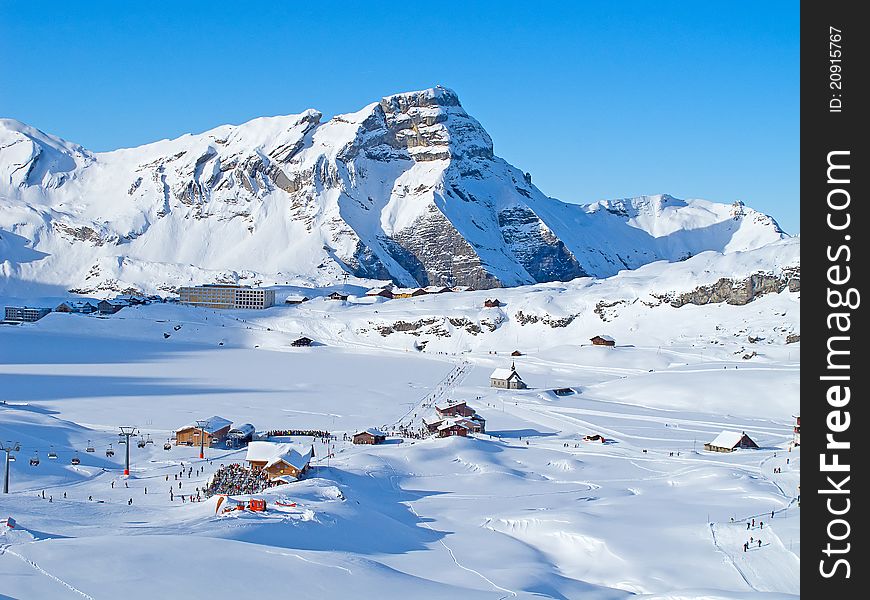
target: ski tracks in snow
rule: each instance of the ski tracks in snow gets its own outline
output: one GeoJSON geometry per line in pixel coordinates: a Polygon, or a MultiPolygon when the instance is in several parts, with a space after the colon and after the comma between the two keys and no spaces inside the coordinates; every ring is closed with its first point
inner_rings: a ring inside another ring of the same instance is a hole
{"type": "MultiPolygon", "coordinates": [[[[510,597],[519,597],[516,592],[500,586],[484,575],[480,572],[464,565],[458,560],[452,548],[445,543],[442,538],[438,538],[438,542],[449,554],[456,566],[466,571],[476,575],[497,590],[506,593],[498,599],[503,600],[510,597]]],[[[401,491],[395,482],[398,475],[392,465],[382,457],[378,457],[391,472],[392,474],[389,478],[390,484],[395,491],[401,491]]],[[[437,534],[438,532],[429,525],[421,516],[410,502],[405,503],[411,511],[424,527],[437,534]]]]}
{"type": "Polygon", "coordinates": [[[80,590],[69,583],[48,572],[35,562],[20,554],[10,549],[9,545],[0,547],[0,556],[7,554],[16,557],[40,573],[62,585],[71,591],[89,600],[95,600],[92,596],[80,590]]]}

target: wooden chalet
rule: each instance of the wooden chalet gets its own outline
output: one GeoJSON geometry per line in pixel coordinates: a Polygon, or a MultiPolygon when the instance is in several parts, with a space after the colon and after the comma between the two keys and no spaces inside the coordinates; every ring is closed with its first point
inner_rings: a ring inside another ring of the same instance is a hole
{"type": "Polygon", "coordinates": [[[592,434],[588,435],[585,435],[583,438],[584,441],[597,441],[602,443],[606,443],[606,438],[605,438],[599,434],[592,434]]]}
{"type": "Polygon", "coordinates": [[[452,288],[444,286],[431,285],[423,288],[423,291],[427,294],[438,294],[443,293],[452,292],[452,288]]]}
{"type": "Polygon", "coordinates": [[[722,431],[715,439],[708,443],[704,443],[704,449],[709,451],[720,452],[731,452],[739,448],[750,449],[757,449],[758,445],[744,432],[739,433],[732,431],[722,431]]]}
{"type": "Polygon", "coordinates": [[[309,300],[308,296],[300,295],[291,295],[285,298],[284,303],[288,305],[296,305],[300,304],[309,300]]]}
{"type": "Polygon", "coordinates": [[[100,300],[96,306],[96,312],[103,314],[113,314],[130,305],[128,302],[121,300],[100,300]]]}
{"type": "Polygon", "coordinates": [[[349,295],[340,293],[341,292],[335,291],[328,295],[327,298],[331,300],[340,300],[345,301],[348,299],[349,295]]]}
{"type": "Polygon", "coordinates": [[[615,340],[611,336],[605,335],[597,335],[590,339],[593,345],[600,346],[607,346],[611,347],[615,346],[615,340]]]}
{"type": "MultiPolygon", "coordinates": [[[[217,416],[213,416],[205,420],[206,422],[202,429],[205,436],[202,445],[207,447],[221,442],[225,440],[232,426],[232,422],[224,418],[217,416]]],[[[200,427],[195,421],[176,430],[176,445],[199,446],[201,443],[200,438],[200,427]]]]}
{"type": "Polygon", "coordinates": [[[435,411],[439,417],[470,417],[474,415],[475,411],[467,405],[466,401],[457,401],[442,405],[435,405],[435,411]]]}
{"type": "Polygon", "coordinates": [[[510,369],[499,368],[493,371],[490,377],[491,387],[503,389],[526,389],[527,385],[523,381],[517,371],[513,362],[510,369]]]}
{"type": "Polygon", "coordinates": [[[440,427],[445,423],[449,421],[461,422],[470,431],[478,433],[485,433],[486,420],[470,407],[463,401],[449,403],[445,405],[435,405],[435,420],[428,422],[424,419],[424,425],[430,433],[438,433],[440,427]]]}
{"type": "Polygon", "coordinates": [[[462,292],[473,291],[473,288],[471,286],[463,285],[459,285],[451,287],[451,291],[454,292],[462,292]]]}
{"type": "Polygon", "coordinates": [[[304,336],[294,340],[291,344],[291,346],[296,347],[309,347],[313,345],[314,341],[310,338],[304,336]]]}
{"type": "Polygon", "coordinates": [[[364,294],[368,297],[382,297],[390,299],[394,297],[393,291],[388,288],[373,288],[369,290],[364,294]]]}
{"type": "Polygon", "coordinates": [[[500,307],[504,305],[499,299],[495,298],[487,298],[484,302],[484,307],[489,308],[493,308],[500,307]]]}
{"type": "Polygon", "coordinates": [[[457,436],[466,437],[471,429],[464,419],[446,419],[436,428],[437,436],[442,438],[445,437],[457,436]]]}
{"type": "Polygon", "coordinates": [[[299,478],[308,471],[311,459],[314,455],[313,445],[307,449],[298,444],[286,443],[276,443],[264,441],[253,441],[248,444],[245,460],[253,471],[265,471],[270,480],[274,481],[281,480],[286,482],[299,478]]]}
{"type": "Polygon", "coordinates": [[[407,298],[419,296],[427,294],[423,288],[394,288],[392,294],[393,292],[393,298],[407,298]]]}
{"type": "Polygon", "coordinates": [[[522,352],[519,351],[519,350],[515,350],[511,352],[510,356],[515,357],[523,356],[522,352]]]}
{"type": "Polygon", "coordinates": [[[62,303],[55,308],[55,312],[66,313],[75,313],[88,314],[97,310],[97,307],[92,303],[88,301],[75,300],[71,300],[62,303]]]}
{"type": "Polygon", "coordinates": [[[371,428],[355,433],[352,438],[353,444],[366,444],[373,445],[383,443],[386,439],[386,433],[374,428],[371,428]]]}

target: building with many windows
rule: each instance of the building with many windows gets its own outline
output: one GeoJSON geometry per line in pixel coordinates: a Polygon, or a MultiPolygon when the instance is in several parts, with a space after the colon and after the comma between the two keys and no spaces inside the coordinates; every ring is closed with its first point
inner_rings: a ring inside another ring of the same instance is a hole
{"type": "Polygon", "coordinates": [[[33,322],[38,320],[52,312],[51,308],[33,307],[23,307],[5,306],[5,320],[12,322],[33,322]]]}
{"type": "Polygon", "coordinates": [[[208,284],[200,286],[179,288],[179,303],[209,308],[228,309],[263,309],[275,305],[275,291],[267,289],[231,284],[208,284]]]}

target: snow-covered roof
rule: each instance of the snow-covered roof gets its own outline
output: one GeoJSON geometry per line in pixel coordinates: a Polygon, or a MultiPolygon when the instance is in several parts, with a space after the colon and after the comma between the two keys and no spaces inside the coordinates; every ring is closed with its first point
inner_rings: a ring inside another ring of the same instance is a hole
{"type": "Polygon", "coordinates": [[[614,342],[615,340],[614,338],[608,335],[598,335],[594,338],[599,338],[605,341],[614,342]]]}
{"type": "Polygon", "coordinates": [[[72,309],[81,309],[87,306],[92,306],[90,307],[95,308],[97,303],[96,301],[92,302],[85,300],[69,300],[65,301],[58,305],[58,307],[62,306],[66,306],[72,309]]]}
{"type": "Polygon", "coordinates": [[[368,428],[358,432],[353,435],[359,435],[365,433],[367,433],[373,436],[381,436],[385,437],[388,435],[382,431],[375,428],[368,428]]]}
{"type": "Polygon", "coordinates": [[[109,304],[115,306],[123,306],[125,307],[130,305],[129,301],[124,299],[114,298],[116,299],[105,300],[103,301],[109,304]]]}
{"type": "MultiPolygon", "coordinates": [[[[217,416],[213,416],[206,419],[207,422],[203,429],[206,433],[212,434],[232,424],[230,420],[217,416]]],[[[178,432],[189,429],[199,429],[199,425],[195,421],[177,429],[176,431],[178,432]]]]}
{"type": "Polygon", "coordinates": [[[472,288],[470,286],[460,285],[456,285],[458,286],[454,286],[450,289],[454,292],[459,292],[468,291],[472,288]]]}
{"type": "Polygon", "coordinates": [[[409,295],[415,293],[422,288],[396,288],[392,290],[394,295],[409,295]]]}
{"type": "Polygon", "coordinates": [[[303,295],[290,295],[285,298],[284,302],[303,302],[308,300],[308,297],[307,297],[303,295]]]}
{"type": "Polygon", "coordinates": [[[443,286],[429,285],[422,289],[428,293],[441,293],[446,291],[450,291],[450,288],[443,286]]]}
{"type": "Polygon", "coordinates": [[[507,380],[514,376],[521,379],[518,373],[514,370],[509,369],[505,368],[496,368],[492,373],[490,377],[492,379],[496,379],[507,380]]]}
{"type": "Polygon", "coordinates": [[[445,430],[456,425],[458,425],[467,429],[472,429],[473,426],[469,424],[468,420],[464,418],[449,418],[444,420],[442,424],[438,426],[438,430],[445,430]]]}
{"type": "Polygon", "coordinates": [[[301,471],[308,465],[312,456],[312,447],[304,450],[299,446],[295,446],[267,462],[266,467],[270,467],[281,461],[301,471]]]}
{"type": "Polygon", "coordinates": [[[712,441],[708,443],[712,446],[726,448],[733,448],[738,445],[744,434],[742,433],[731,431],[723,431],[712,441]]]}
{"type": "Polygon", "coordinates": [[[306,448],[302,445],[290,443],[277,443],[265,441],[254,441],[248,444],[245,460],[249,462],[265,462],[267,468],[282,460],[287,464],[292,466],[300,470],[306,466],[311,458],[312,452],[311,447],[306,448]]]}
{"type": "Polygon", "coordinates": [[[458,407],[459,406],[466,405],[466,401],[456,400],[452,401],[448,401],[446,404],[440,405],[435,405],[436,410],[443,412],[452,408],[458,407]]]}
{"type": "Polygon", "coordinates": [[[255,428],[251,423],[246,423],[233,428],[229,433],[231,435],[245,435],[252,434],[255,432],[255,428]]]}

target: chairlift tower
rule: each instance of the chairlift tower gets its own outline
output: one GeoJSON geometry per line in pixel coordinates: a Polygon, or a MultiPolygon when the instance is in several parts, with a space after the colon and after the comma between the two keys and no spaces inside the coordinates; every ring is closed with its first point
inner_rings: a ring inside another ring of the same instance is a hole
{"type": "Polygon", "coordinates": [[[20,443],[16,441],[16,442],[7,441],[6,443],[0,442],[0,451],[5,452],[5,469],[3,493],[8,495],[9,491],[9,486],[10,462],[15,460],[14,456],[11,456],[11,453],[20,451],[20,443]]]}
{"type": "Polygon", "coordinates": [[[197,426],[200,430],[200,451],[199,458],[204,460],[204,440],[205,436],[204,427],[208,425],[209,421],[207,420],[197,420],[196,422],[197,426]]]}
{"type": "Polygon", "coordinates": [[[125,438],[126,456],[124,475],[129,477],[130,467],[130,438],[136,436],[138,432],[137,427],[125,426],[120,426],[120,435],[125,438]]]}

